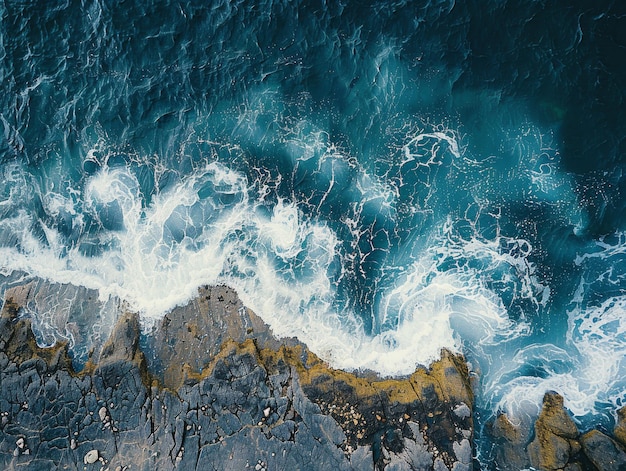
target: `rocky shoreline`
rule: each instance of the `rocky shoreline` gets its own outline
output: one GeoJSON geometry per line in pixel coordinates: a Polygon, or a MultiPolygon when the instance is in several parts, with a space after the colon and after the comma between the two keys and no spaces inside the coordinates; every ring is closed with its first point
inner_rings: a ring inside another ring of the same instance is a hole
{"type": "Polygon", "coordinates": [[[566,471],[626,471],[626,407],[617,412],[619,419],[613,432],[613,438],[599,430],[591,430],[581,434],[568,411],[564,407],[564,399],[558,393],[550,391],[545,393],[541,412],[534,424],[522,423],[514,424],[502,413],[492,424],[491,434],[494,440],[496,452],[495,457],[497,469],[505,471],[518,471],[524,469],[533,469],[549,471],[561,470],[566,471]]]}
{"type": "MultiPolygon", "coordinates": [[[[38,280],[8,290],[0,319],[0,468],[10,470],[96,469],[101,470],[287,470],[298,469],[467,471],[480,468],[473,460],[473,395],[469,372],[463,358],[446,351],[429,369],[419,368],[408,378],[382,379],[369,372],[351,373],[332,369],[296,339],[277,339],[259,317],[244,307],[234,291],[225,287],[202,287],[194,301],[167,314],[141,346],[139,316],[122,311],[107,341],[95,347],[81,372],[74,371],[67,344],[59,343],[49,348],[38,347],[28,316],[23,315],[25,306],[31,306],[44,287],[48,295],[62,288],[38,280]]],[[[619,419],[612,436],[597,430],[581,433],[556,392],[546,392],[541,413],[535,423],[514,423],[503,413],[488,426],[495,450],[492,468],[507,471],[530,469],[554,471],[626,470],[626,408],[619,411],[619,419]]]]}
{"type": "Polygon", "coordinates": [[[226,287],[203,287],[195,301],[168,314],[149,337],[148,355],[140,345],[140,329],[138,315],[124,311],[99,352],[93,352],[83,371],[75,372],[65,343],[48,348],[38,348],[29,320],[20,314],[35,293],[30,285],[9,289],[0,320],[0,468],[7,469],[198,470],[253,469],[258,470],[325,469],[354,470],[377,469],[472,470],[473,400],[468,371],[463,358],[446,352],[429,370],[421,368],[408,378],[384,380],[367,373],[357,375],[332,369],[295,339],[276,340],[261,319],[242,306],[235,293],[226,287]]]}

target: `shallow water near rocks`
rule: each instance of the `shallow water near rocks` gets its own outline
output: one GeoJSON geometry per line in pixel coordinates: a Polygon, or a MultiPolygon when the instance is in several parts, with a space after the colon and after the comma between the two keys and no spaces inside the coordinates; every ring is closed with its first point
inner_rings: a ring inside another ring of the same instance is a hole
{"type": "MultiPolygon", "coordinates": [[[[442,347],[464,353],[479,376],[478,428],[497,412],[535,415],[545,390],[557,390],[583,426],[608,423],[624,399],[626,336],[626,234],[623,189],[625,118],[622,103],[626,75],[620,53],[626,42],[619,3],[578,1],[562,8],[531,1],[321,3],[311,2],[239,2],[81,3],[8,2],[0,5],[0,123],[0,264],[4,289],[30,276],[76,287],[29,310],[41,345],[68,338],[78,364],[86,358],[90,336],[103,337],[120,304],[140,312],[147,332],[168,311],[191,300],[203,284],[226,284],[280,336],[296,336],[336,368],[375,370],[383,375],[405,375],[437,358],[442,347]],[[96,320],[91,310],[77,308],[86,292],[95,293],[104,309],[96,320]]],[[[489,468],[491,444],[478,434],[478,459],[489,468]]]]}

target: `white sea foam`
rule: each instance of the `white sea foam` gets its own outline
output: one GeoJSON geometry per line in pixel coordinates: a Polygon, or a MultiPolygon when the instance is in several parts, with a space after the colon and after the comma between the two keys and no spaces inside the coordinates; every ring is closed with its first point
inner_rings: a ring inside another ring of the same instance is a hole
{"type": "Polygon", "coordinates": [[[521,349],[508,365],[511,374],[517,368],[522,368],[505,381],[507,370],[491,378],[490,392],[500,398],[495,407],[514,417],[525,414],[536,415],[544,393],[549,390],[558,391],[564,398],[566,407],[577,417],[591,416],[596,413],[599,404],[611,404],[617,408],[624,404],[624,396],[626,365],[626,296],[605,300],[600,306],[574,310],[569,317],[569,347],[567,351],[549,344],[533,345],[521,349]],[[522,371],[530,365],[541,370],[543,374],[524,375],[522,371]]]}
{"type": "MultiPolygon", "coordinates": [[[[45,195],[46,206],[53,216],[61,211],[76,217],[78,204],[101,226],[95,242],[104,248],[98,255],[86,256],[79,243],[67,248],[55,229],[22,209],[12,220],[2,221],[19,240],[18,248],[0,248],[0,265],[60,283],[68,283],[97,290],[102,301],[114,298],[122,299],[130,308],[140,312],[148,325],[176,306],[187,302],[196,295],[197,287],[204,284],[225,283],[237,289],[243,301],[267,322],[278,336],[297,336],[334,366],[349,369],[366,368],[390,375],[411,373],[418,364],[427,364],[438,357],[441,348],[460,350],[459,331],[455,334],[452,323],[462,330],[472,324],[472,336],[479,339],[492,336],[506,325],[506,313],[485,287],[473,283],[461,272],[437,273],[428,251],[408,269],[405,276],[381,298],[379,309],[384,322],[393,318],[393,328],[385,328],[373,336],[366,335],[359,316],[337,304],[336,281],[341,275],[337,236],[325,223],[304,220],[295,204],[279,201],[268,214],[260,202],[251,200],[247,180],[240,174],[214,162],[153,197],[150,206],[144,206],[138,182],[128,166],[105,166],[87,177],[79,203],[55,193],[45,195]],[[41,227],[46,238],[36,237],[31,229],[35,225],[41,227]]],[[[357,183],[368,196],[381,185],[369,180],[363,173],[357,183]]],[[[383,192],[383,198],[371,196],[385,206],[391,196],[383,192]]]]}
{"type": "Polygon", "coordinates": [[[547,343],[522,346],[513,357],[502,362],[497,372],[492,374],[486,387],[487,395],[497,400],[491,405],[506,412],[511,416],[536,415],[544,393],[548,390],[558,391],[564,398],[565,406],[580,420],[594,416],[602,406],[611,405],[612,412],[625,404],[626,374],[626,296],[620,294],[596,301],[593,293],[617,291],[624,279],[624,256],[626,244],[625,233],[618,233],[610,240],[604,238],[592,244],[576,258],[576,263],[583,268],[581,281],[573,294],[568,314],[568,326],[565,345],[560,347],[547,343]]]}
{"type": "MultiPolygon", "coordinates": [[[[148,327],[170,309],[195,297],[199,285],[223,283],[235,288],[246,305],[259,314],[278,336],[296,336],[335,367],[350,369],[368,368],[386,375],[407,374],[439,357],[441,347],[459,352],[465,344],[488,361],[481,367],[486,376],[486,394],[497,407],[512,413],[536,409],[546,388],[562,391],[575,414],[588,414],[596,400],[617,400],[600,394],[607,384],[618,385],[625,349],[620,342],[622,300],[596,307],[598,312],[581,307],[570,314],[571,343],[581,355],[575,368],[561,368],[553,359],[560,350],[545,345],[542,352],[527,345],[533,317],[542,313],[551,300],[551,289],[537,277],[531,258],[533,249],[527,239],[507,237],[499,230],[499,214],[487,211],[478,202],[470,205],[461,218],[448,217],[441,227],[422,234],[419,245],[412,238],[389,260],[397,274],[379,285],[372,334],[367,334],[361,318],[339,298],[338,283],[346,274],[345,260],[351,258],[335,231],[321,219],[306,219],[296,203],[280,199],[270,204],[271,182],[249,182],[242,174],[216,162],[209,162],[185,177],[181,175],[152,196],[148,205],[130,165],[110,166],[90,155],[95,162],[81,188],[68,196],[51,190],[40,197],[43,207],[52,220],[68,216],[75,228],[87,231],[69,246],[53,224],[39,219],[29,209],[29,195],[24,191],[26,179],[16,166],[8,175],[18,183],[4,187],[0,207],[19,208],[0,221],[3,237],[16,239],[15,247],[0,248],[0,266],[58,282],[69,283],[97,290],[103,302],[119,298],[140,314],[148,327]],[[520,367],[535,363],[544,375],[526,375],[520,367]],[[86,241],[101,248],[88,256],[81,246],[86,241]],[[481,224],[494,226],[492,238],[481,236],[481,224]],[[87,234],[89,216],[98,227],[94,234],[87,234]],[[523,301],[525,307],[510,318],[513,306],[523,301]],[[603,375],[595,375],[593,365],[603,364],[603,375]],[[518,348],[519,354],[498,353],[518,348]]],[[[313,166],[317,178],[324,178],[325,199],[338,191],[354,191],[360,197],[351,203],[352,216],[341,220],[356,242],[363,235],[358,218],[370,210],[378,218],[396,219],[397,188],[359,168],[326,142],[327,136],[317,133],[301,162],[313,166]]],[[[452,132],[432,132],[415,134],[403,148],[402,164],[414,162],[436,170],[461,158],[459,146],[452,132]]],[[[427,197],[415,201],[418,210],[425,209],[433,192],[441,192],[437,172],[426,174],[427,197]]],[[[620,254],[613,246],[603,251],[620,254]]],[[[578,262],[583,265],[589,257],[581,256],[578,262]]]]}

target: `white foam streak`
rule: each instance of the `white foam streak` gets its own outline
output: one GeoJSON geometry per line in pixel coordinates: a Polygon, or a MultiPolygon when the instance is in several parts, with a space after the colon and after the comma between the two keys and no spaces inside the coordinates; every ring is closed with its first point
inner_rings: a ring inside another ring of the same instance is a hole
{"type": "Polygon", "coordinates": [[[588,395],[598,400],[615,400],[610,398],[622,397],[624,385],[624,374],[626,370],[626,296],[609,298],[595,308],[590,308],[583,311],[575,310],[570,316],[570,341],[580,353],[581,363],[578,375],[581,383],[590,391],[588,395]]]}
{"type": "MultiPolygon", "coordinates": [[[[0,265],[60,283],[69,283],[97,290],[102,301],[114,298],[123,300],[132,309],[140,312],[148,326],[174,307],[185,303],[195,296],[199,285],[225,283],[237,289],[244,303],[268,322],[277,336],[296,336],[335,367],[350,369],[368,368],[386,375],[410,374],[418,364],[426,364],[439,357],[441,348],[459,351],[460,343],[451,323],[463,331],[468,325],[480,326],[471,333],[478,339],[490,338],[507,324],[503,309],[485,288],[469,282],[465,275],[457,273],[439,273],[427,251],[423,260],[416,262],[405,279],[383,297],[381,316],[392,323],[373,336],[367,335],[358,316],[337,303],[336,280],[339,276],[338,239],[331,229],[320,223],[303,221],[296,205],[279,200],[269,215],[259,202],[249,200],[247,181],[242,175],[213,162],[167,191],[155,195],[150,207],[143,207],[138,182],[127,167],[103,167],[88,179],[82,197],[84,208],[105,228],[99,232],[99,240],[106,248],[97,256],[83,255],[79,244],[68,250],[54,229],[40,222],[47,241],[34,237],[29,229],[34,222],[25,211],[11,225],[19,228],[20,249],[0,248],[0,265]],[[110,220],[118,215],[109,208],[118,208],[120,221],[110,220]]],[[[55,211],[72,203],[50,193],[47,204],[55,211]]],[[[63,211],[76,214],[70,206],[63,211]]],[[[368,190],[377,186],[367,184],[368,190]]]]}
{"type": "Polygon", "coordinates": [[[422,133],[410,139],[408,143],[404,145],[403,150],[405,157],[405,162],[413,160],[418,160],[421,165],[442,165],[439,149],[442,142],[446,142],[449,146],[449,150],[455,158],[460,158],[460,152],[456,138],[448,132],[435,131],[430,133],[422,133]],[[432,140],[430,148],[422,149],[421,147],[427,145],[429,140],[432,140]]]}
{"type": "Polygon", "coordinates": [[[506,384],[505,391],[495,409],[505,412],[509,418],[520,419],[526,416],[534,417],[538,415],[543,398],[547,391],[556,391],[563,395],[565,400],[565,406],[576,416],[583,416],[594,408],[594,397],[589,395],[587,391],[581,389],[575,375],[569,373],[552,375],[546,378],[527,376],[520,376],[506,384]]]}
{"type": "Polygon", "coordinates": [[[565,406],[578,418],[595,414],[599,403],[611,404],[616,408],[620,407],[625,399],[624,395],[626,366],[626,296],[608,298],[598,306],[583,308],[579,306],[569,313],[568,346],[567,351],[548,344],[532,345],[524,348],[492,378],[488,390],[496,397],[500,398],[495,408],[505,411],[512,417],[519,417],[525,414],[536,416],[543,394],[549,390],[557,391],[565,398],[565,406]],[[543,375],[533,375],[515,374],[516,368],[522,368],[531,364],[543,371],[543,375]],[[515,378],[507,382],[507,375],[515,378]]]}

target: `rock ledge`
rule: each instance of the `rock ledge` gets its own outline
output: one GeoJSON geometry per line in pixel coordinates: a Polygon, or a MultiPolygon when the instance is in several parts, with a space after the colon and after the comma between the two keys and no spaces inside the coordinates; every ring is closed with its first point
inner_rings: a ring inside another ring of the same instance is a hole
{"type": "MultiPolygon", "coordinates": [[[[333,370],[295,339],[276,340],[262,320],[243,307],[233,291],[224,287],[203,287],[194,301],[169,313],[149,336],[147,350],[140,347],[139,316],[125,311],[107,340],[79,373],[73,370],[66,343],[47,348],[38,347],[28,319],[20,314],[34,292],[26,285],[9,291],[0,319],[0,469],[107,469],[111,470],[314,469],[400,469],[469,471],[472,467],[472,395],[467,368],[463,359],[444,350],[440,361],[403,379],[385,379],[333,370]]],[[[53,293],[56,285],[47,287],[53,293]]]]}

